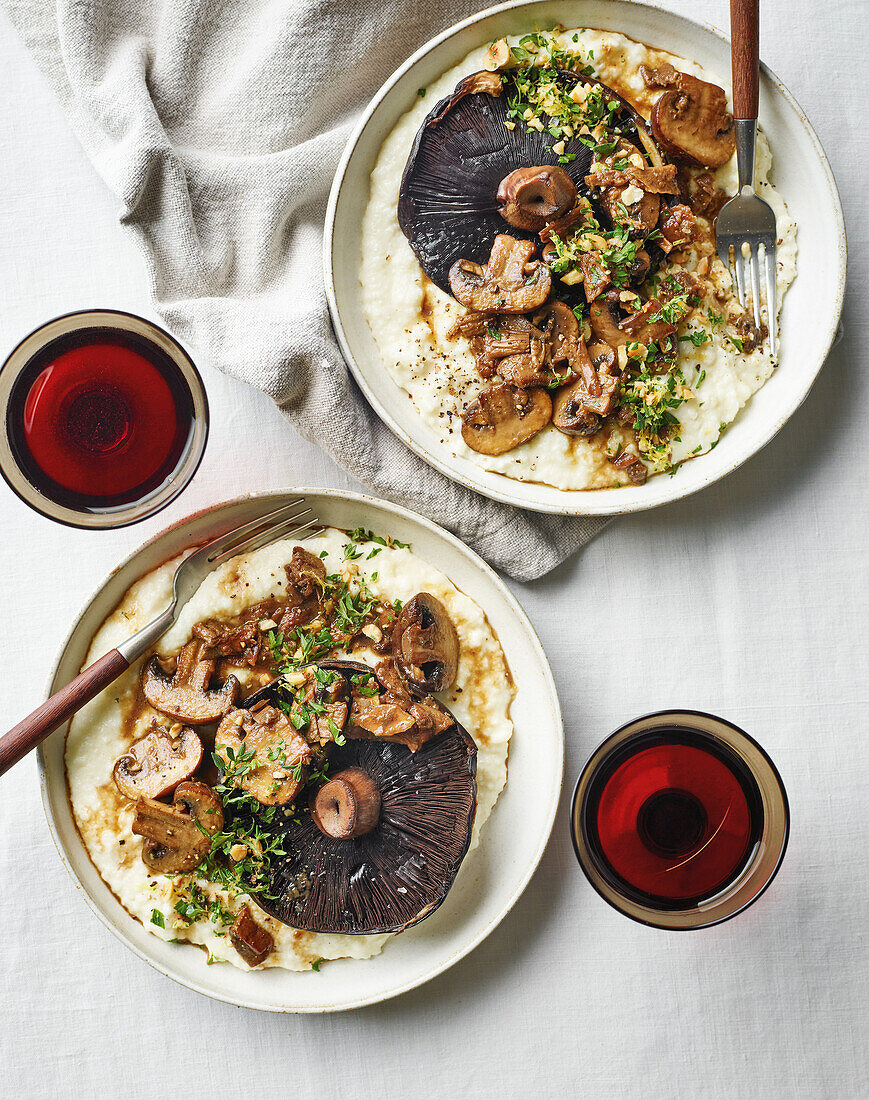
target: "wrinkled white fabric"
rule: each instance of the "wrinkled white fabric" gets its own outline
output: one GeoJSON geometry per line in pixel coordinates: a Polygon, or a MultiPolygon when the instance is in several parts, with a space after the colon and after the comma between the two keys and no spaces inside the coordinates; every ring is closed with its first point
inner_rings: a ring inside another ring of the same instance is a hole
{"type": "Polygon", "coordinates": [[[374,414],[350,377],[332,332],[323,289],[320,257],[325,204],[338,159],[359,111],[393,69],[436,32],[478,8],[472,0],[453,0],[435,7],[416,0],[124,0],[5,0],[15,23],[60,98],[74,128],[102,176],[121,201],[120,218],[145,244],[152,294],[168,327],[187,342],[199,360],[266,391],[298,432],[322,446],[356,478],[380,494],[420,511],[456,532],[495,565],[525,580],[548,572],[600,529],[602,520],[543,516],[492,502],[444,477],[410,452],[374,414]]]}

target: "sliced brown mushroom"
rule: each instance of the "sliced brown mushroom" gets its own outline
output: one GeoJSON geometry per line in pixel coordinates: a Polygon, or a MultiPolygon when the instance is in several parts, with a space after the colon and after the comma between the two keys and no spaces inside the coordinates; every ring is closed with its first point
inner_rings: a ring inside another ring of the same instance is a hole
{"type": "Polygon", "coordinates": [[[536,247],[532,241],[516,239],[506,234],[497,234],[487,264],[483,266],[461,259],[455,262],[449,270],[449,284],[454,297],[467,308],[484,313],[528,313],[538,308],[549,296],[551,289],[551,274],[548,267],[539,260],[531,261],[536,247]]]}
{"type": "Polygon", "coordinates": [[[286,566],[286,571],[289,582],[303,598],[318,597],[322,593],[326,575],[326,568],[322,559],[299,545],[293,549],[290,563],[286,566]]]}
{"type": "Polygon", "coordinates": [[[602,418],[611,412],[619,400],[619,378],[606,374],[598,374],[598,394],[591,394],[584,377],[580,377],[570,384],[559,389],[553,401],[553,425],[565,434],[583,436],[594,434],[600,426],[602,418]]]}
{"type": "Polygon", "coordinates": [[[732,116],[727,111],[726,94],[722,88],[681,72],[673,84],[657,101],[652,111],[651,122],[653,133],[664,151],[677,158],[706,168],[719,168],[731,158],[735,150],[735,140],[732,116]]]}
{"type": "Polygon", "coordinates": [[[608,344],[613,349],[632,343],[648,343],[669,338],[675,331],[675,326],[654,316],[662,307],[658,299],[650,299],[635,313],[623,319],[621,312],[621,300],[618,292],[611,291],[590,305],[590,324],[597,341],[608,344]]]}
{"type": "Polygon", "coordinates": [[[175,737],[163,729],[152,730],[133,744],[115,763],[112,774],[115,784],[124,796],[131,799],[146,798],[159,799],[174,789],[178,784],[192,776],[200,766],[203,754],[203,746],[197,734],[191,728],[182,728],[175,737]]]}
{"type": "Polygon", "coordinates": [[[661,206],[660,195],[644,190],[631,183],[605,188],[600,197],[600,203],[613,226],[626,226],[631,237],[647,237],[656,226],[661,206]],[[632,197],[633,193],[639,191],[636,197],[632,197]]]}
{"type": "Polygon", "coordinates": [[[638,455],[630,451],[622,451],[618,456],[610,460],[614,467],[623,471],[631,482],[638,485],[644,484],[648,476],[647,468],[638,455]]]}
{"type": "Polygon", "coordinates": [[[661,219],[660,226],[661,235],[659,245],[665,253],[671,253],[673,249],[681,247],[691,242],[694,232],[695,221],[693,213],[688,206],[680,203],[669,208],[666,213],[661,219]]]}
{"type": "Polygon", "coordinates": [[[651,258],[649,253],[644,248],[637,251],[633,260],[627,270],[629,284],[636,286],[640,286],[646,279],[649,273],[651,266],[651,258]]]}
{"type": "Polygon", "coordinates": [[[572,207],[577,195],[576,186],[571,178],[563,169],[549,165],[516,168],[502,180],[497,193],[497,200],[501,205],[498,212],[510,225],[526,231],[537,232],[550,221],[561,217],[572,207]]]}
{"type": "Polygon", "coordinates": [[[595,259],[593,253],[583,253],[578,258],[578,264],[583,277],[585,295],[588,302],[594,301],[612,282],[608,268],[595,259]]]}
{"type": "Polygon", "coordinates": [[[207,647],[200,639],[193,639],[184,646],[178,656],[172,673],[167,671],[157,656],[152,657],[143,668],[142,687],[145,698],[155,709],[190,725],[203,725],[220,719],[233,705],[238,695],[240,684],[234,676],[228,676],[221,687],[210,687],[217,661],[204,655],[207,647]]]}
{"type": "Polygon", "coordinates": [[[600,373],[614,375],[618,373],[617,366],[617,352],[606,343],[594,342],[588,345],[588,353],[594,369],[600,373]]]}
{"type": "Polygon", "coordinates": [[[230,940],[233,946],[245,963],[252,968],[261,965],[269,955],[273,953],[275,946],[274,938],[268,930],[255,921],[249,907],[244,906],[229,932],[230,940]]]}
{"type": "Polygon", "coordinates": [[[526,388],[543,386],[552,381],[552,375],[546,368],[546,363],[537,364],[530,354],[516,354],[504,358],[498,361],[497,372],[506,384],[519,388],[526,388]]]}
{"type": "Polygon", "coordinates": [[[237,780],[238,786],[264,805],[283,805],[293,801],[307,779],[307,769],[316,751],[296,729],[284,713],[266,702],[257,702],[252,710],[232,710],[222,721],[215,736],[215,750],[224,763],[230,763],[230,750],[237,760],[240,752],[253,752],[252,768],[237,780]]]}
{"type": "Polygon", "coordinates": [[[454,623],[442,602],[428,592],[419,592],[406,603],[394,624],[392,635],[393,655],[396,667],[405,681],[413,688],[429,693],[447,690],[454,683],[458,668],[460,645],[454,623]]]}
{"type": "Polygon", "coordinates": [[[202,783],[193,781],[181,783],[176,789],[173,807],[146,797],[138,801],[131,831],[145,838],[142,854],[143,863],[152,871],[167,874],[183,873],[194,870],[211,849],[211,836],[223,828],[224,817],[221,799],[211,788],[202,783]]]}
{"type": "Polygon", "coordinates": [[[520,389],[506,384],[485,389],[463,414],[462,435],[466,444],[477,452],[489,455],[503,454],[528,441],[549,423],[552,413],[552,403],[547,391],[541,388],[520,389]]]}
{"type": "Polygon", "coordinates": [[[368,834],[377,824],[380,816],[381,798],[377,784],[368,773],[358,768],[347,768],[335,775],[312,796],[310,806],[312,820],[324,835],[337,839],[349,839],[368,834]]]}
{"type": "Polygon", "coordinates": [[[602,168],[585,177],[585,184],[591,188],[626,187],[632,182],[648,193],[678,195],[680,190],[675,165],[667,165],[659,167],[639,167],[631,166],[625,169],[602,168]]]}

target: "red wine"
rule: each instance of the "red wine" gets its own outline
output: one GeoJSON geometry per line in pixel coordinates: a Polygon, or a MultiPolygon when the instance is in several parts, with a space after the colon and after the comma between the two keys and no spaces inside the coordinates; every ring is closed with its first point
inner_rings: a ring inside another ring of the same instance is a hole
{"type": "Polygon", "coordinates": [[[657,729],[629,739],[603,763],[588,790],[586,812],[589,845],[603,874],[625,895],[643,904],[672,909],[691,906],[710,898],[734,881],[749,861],[763,829],[762,797],[753,776],[734,753],[704,732],[680,729],[657,729]]]}
{"type": "Polygon", "coordinates": [[[49,343],[22,370],[11,393],[7,413],[7,432],[16,460],[28,480],[50,500],[81,511],[125,505],[144,499],[171,478],[184,454],[193,428],[193,402],[189,387],[174,362],[151,341],[121,330],[89,327],[49,343]]]}

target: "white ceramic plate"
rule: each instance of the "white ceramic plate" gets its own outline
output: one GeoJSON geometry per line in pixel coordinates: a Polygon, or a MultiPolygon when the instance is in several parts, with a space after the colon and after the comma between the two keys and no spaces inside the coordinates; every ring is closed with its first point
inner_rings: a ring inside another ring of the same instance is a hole
{"type": "Polygon", "coordinates": [[[416,99],[417,88],[426,87],[475,48],[505,35],[550,28],[557,23],[614,31],[696,61],[724,79],[730,78],[730,42],[713,27],[635,0],[540,0],[504,4],[475,16],[441,34],[412,56],[385,84],[366,110],[347,148],[336,175],[328,208],[324,246],[325,281],[334,327],[344,355],[367,399],[400,439],[425,460],[451,478],[497,500],[544,512],[607,515],[643,510],[690,495],[726,475],[762,448],[782,427],[806,397],[835,338],[844,292],[846,260],[845,230],[837,188],[824,151],[804,114],[777,76],[764,67],[761,76],[759,119],[774,152],[773,180],[798,224],[798,276],[785,298],[782,318],[780,363],[774,375],[752,399],[711,452],[684,464],[675,477],[657,476],[641,487],[591,491],[569,491],[515,480],[482,469],[442,447],[437,433],[423,422],[383,364],[362,311],[359,284],[362,221],[369,194],[369,177],[383,140],[416,99]]]}
{"type": "MultiPolygon", "coordinates": [[[[422,924],[388,942],[382,954],[368,960],[339,960],[316,972],[295,973],[275,969],[246,973],[227,964],[207,966],[203,951],[164,942],[151,934],[121,906],[92,865],[75,827],[68,802],[63,757],[66,727],[53,733],[39,751],[43,804],[60,855],[93,911],[124,944],[162,973],[197,992],[244,1007],[284,1012],[322,1012],[352,1008],[383,1000],[422,984],[458,961],[489,934],[512,908],[536,868],[551,831],[561,789],[563,769],[563,733],[560,708],[550,669],[537,635],[517,602],[492,570],[457,539],[430,522],[402,508],[357,494],[299,489],[322,522],[348,530],[360,526],[412,543],[414,552],[437,567],[483,608],[504,649],[517,689],[511,713],[515,727],[509,755],[507,784],[483,830],[481,844],[466,858],[444,905],[422,924]]],[[[81,668],[94,633],[135,580],[185,549],[278,507],[287,494],[271,493],[237,499],[199,513],[155,537],[118,567],[85,607],[61,652],[49,688],[53,692],[71,680],[81,668]]]]}

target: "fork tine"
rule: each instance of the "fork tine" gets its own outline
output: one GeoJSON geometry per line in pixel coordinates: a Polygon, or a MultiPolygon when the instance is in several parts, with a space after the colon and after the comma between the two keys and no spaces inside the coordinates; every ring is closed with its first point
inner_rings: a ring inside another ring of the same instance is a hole
{"type": "Polygon", "coordinates": [[[290,535],[298,537],[304,530],[308,536],[325,530],[310,509],[306,508],[302,512],[251,536],[242,542],[228,548],[213,559],[213,565],[218,565],[239,554],[252,552],[290,535]]]}
{"type": "Polygon", "coordinates": [[[759,276],[759,251],[756,244],[752,244],[750,248],[750,261],[749,265],[751,280],[751,290],[752,302],[755,324],[759,328],[761,324],[761,306],[759,276]]]}
{"type": "Polygon", "coordinates": [[[735,278],[740,305],[744,308],[746,299],[745,294],[746,287],[745,266],[745,261],[741,245],[738,247],[734,246],[734,260],[735,278]]]}
{"type": "Polygon", "coordinates": [[[770,352],[773,363],[777,363],[777,312],[776,279],[775,248],[767,245],[764,250],[764,260],[766,280],[766,286],[768,325],[770,352]]]}
{"type": "Polygon", "coordinates": [[[279,508],[239,527],[224,533],[203,546],[199,552],[208,557],[208,560],[213,560],[215,556],[236,545],[244,538],[264,528],[269,527],[285,513],[305,503],[305,498],[300,497],[283,505],[279,508]]]}

